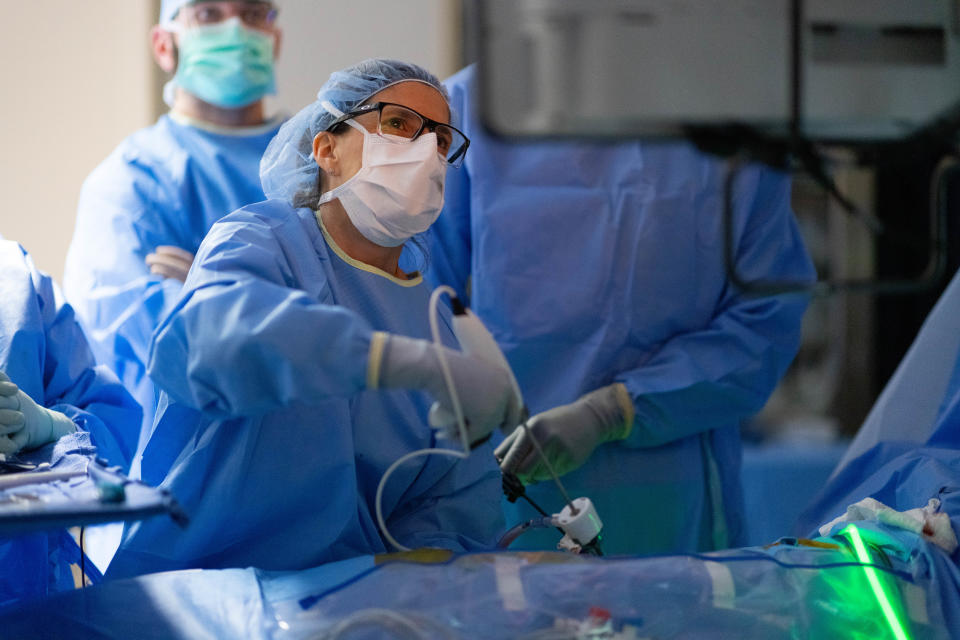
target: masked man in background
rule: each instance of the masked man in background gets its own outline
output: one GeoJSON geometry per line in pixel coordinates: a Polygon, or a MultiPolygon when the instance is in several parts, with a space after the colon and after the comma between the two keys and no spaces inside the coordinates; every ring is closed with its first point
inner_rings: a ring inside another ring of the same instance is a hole
{"type": "Polygon", "coordinates": [[[238,207],[265,199],[259,177],[259,159],[282,122],[265,117],[265,96],[274,92],[274,64],[281,40],[275,4],[268,1],[162,0],[159,24],[150,31],[154,58],[163,71],[174,74],[163,93],[171,109],[152,126],[130,135],[88,178],[81,189],[75,233],[66,262],[64,289],[84,325],[97,359],[110,366],[143,407],[143,429],[152,425],[158,392],[146,374],[150,336],[175,301],[201,241],[215,221],[238,207]]]}

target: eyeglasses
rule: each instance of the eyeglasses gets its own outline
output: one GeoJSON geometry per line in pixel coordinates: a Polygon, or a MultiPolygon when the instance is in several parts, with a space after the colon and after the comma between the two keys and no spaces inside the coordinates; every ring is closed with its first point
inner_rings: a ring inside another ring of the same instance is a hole
{"type": "Polygon", "coordinates": [[[187,23],[193,25],[213,25],[224,21],[235,16],[240,18],[245,25],[255,29],[266,30],[272,28],[276,20],[277,10],[272,2],[262,1],[208,1],[202,0],[184,7],[183,16],[187,23]]]}
{"type": "Polygon", "coordinates": [[[445,157],[447,163],[455,167],[461,166],[470,141],[461,131],[450,125],[430,119],[405,106],[386,102],[376,102],[362,105],[353,110],[338,117],[326,130],[330,131],[338,125],[352,118],[373,113],[379,114],[377,133],[405,138],[412,141],[417,138],[425,131],[436,133],[439,153],[445,157]]]}

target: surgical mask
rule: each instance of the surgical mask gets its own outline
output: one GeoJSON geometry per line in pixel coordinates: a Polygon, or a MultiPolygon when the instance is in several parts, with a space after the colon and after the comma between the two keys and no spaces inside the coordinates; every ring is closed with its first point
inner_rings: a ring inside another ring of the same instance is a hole
{"type": "MultiPolygon", "coordinates": [[[[427,230],[439,216],[444,200],[444,188],[447,166],[445,158],[438,153],[436,133],[426,133],[413,140],[396,136],[371,133],[351,119],[345,122],[360,131],[364,137],[361,169],[346,182],[321,195],[318,206],[338,198],[352,223],[363,236],[377,245],[391,247],[402,245],[408,239],[427,230]]],[[[331,113],[338,116],[343,114],[327,101],[321,104],[331,113]]]]}
{"type": "Polygon", "coordinates": [[[224,108],[239,108],[257,101],[275,90],[274,65],[274,38],[270,35],[244,26],[240,18],[234,17],[217,24],[198,26],[184,29],[175,24],[164,26],[180,33],[177,72],[172,82],[205,102],[224,108]]]}

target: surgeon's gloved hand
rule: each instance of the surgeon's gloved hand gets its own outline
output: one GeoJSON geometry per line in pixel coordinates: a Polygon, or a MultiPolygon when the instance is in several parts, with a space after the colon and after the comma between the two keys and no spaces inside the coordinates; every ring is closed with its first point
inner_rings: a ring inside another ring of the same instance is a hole
{"type": "Polygon", "coordinates": [[[23,449],[33,449],[58,439],[64,435],[76,431],[76,427],[72,420],[62,413],[50,410],[38,405],[2,372],[0,372],[0,453],[11,454],[23,449]]]}
{"type": "Polygon", "coordinates": [[[510,430],[520,422],[521,408],[509,380],[509,375],[499,367],[428,341],[378,332],[372,338],[368,374],[368,388],[383,388],[423,389],[433,396],[444,411],[454,413],[449,391],[441,367],[438,351],[443,350],[467,425],[469,443],[475,444],[487,438],[495,428],[510,430]]]}
{"type": "Polygon", "coordinates": [[[175,246],[162,245],[157,247],[155,252],[148,255],[145,260],[152,273],[184,282],[195,258],[194,254],[175,246]]]}
{"type": "Polygon", "coordinates": [[[525,484],[551,479],[548,468],[531,441],[530,434],[537,440],[557,475],[563,475],[580,467],[601,443],[625,439],[632,430],[634,411],[629,393],[623,384],[615,383],[586,394],[575,401],[535,415],[527,423],[527,429],[518,426],[494,452],[503,472],[515,474],[525,484]]]}

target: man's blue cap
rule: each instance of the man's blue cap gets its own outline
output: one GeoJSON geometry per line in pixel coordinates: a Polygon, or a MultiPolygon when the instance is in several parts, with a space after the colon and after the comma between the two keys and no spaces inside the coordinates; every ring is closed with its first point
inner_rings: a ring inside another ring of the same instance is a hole
{"type": "Polygon", "coordinates": [[[180,9],[184,6],[190,4],[194,0],[162,0],[160,14],[159,23],[162,24],[172,21],[180,9]]]}
{"type": "MultiPolygon", "coordinates": [[[[162,0],[159,20],[159,24],[163,24],[172,21],[182,7],[204,1],[205,0],[162,0]]],[[[243,0],[246,1],[264,1],[262,0],[243,0]]]]}

